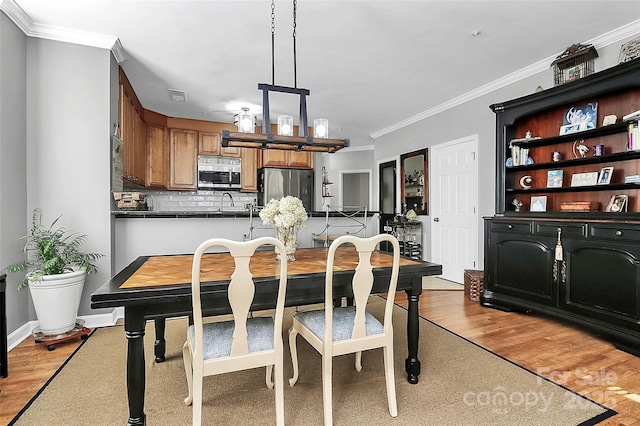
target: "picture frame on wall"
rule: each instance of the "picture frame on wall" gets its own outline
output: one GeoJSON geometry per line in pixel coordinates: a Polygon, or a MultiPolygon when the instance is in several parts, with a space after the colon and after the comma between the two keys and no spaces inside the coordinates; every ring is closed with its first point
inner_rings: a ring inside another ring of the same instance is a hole
{"type": "Polygon", "coordinates": [[[627,211],[628,199],[628,195],[613,195],[610,200],[605,210],[607,212],[612,212],[614,213],[627,211]]]}
{"type": "Polygon", "coordinates": [[[598,180],[598,185],[606,185],[610,183],[613,172],[613,167],[605,167],[601,169],[598,180]]]}

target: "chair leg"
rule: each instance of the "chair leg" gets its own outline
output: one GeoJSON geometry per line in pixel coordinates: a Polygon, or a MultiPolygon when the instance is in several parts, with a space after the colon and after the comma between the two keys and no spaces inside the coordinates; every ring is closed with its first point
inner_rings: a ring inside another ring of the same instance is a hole
{"type": "Polygon", "coordinates": [[[202,422],[202,418],[203,386],[203,380],[202,371],[194,373],[194,380],[193,403],[193,426],[201,426],[202,422]]]}
{"type": "Polygon", "coordinates": [[[266,384],[268,388],[269,389],[273,389],[274,383],[272,377],[273,369],[273,365],[267,365],[266,368],[266,384]]]}
{"type": "Polygon", "coordinates": [[[184,400],[185,405],[188,406],[192,404],[193,398],[193,381],[192,358],[190,349],[189,345],[186,341],[183,347],[183,358],[188,387],[188,396],[184,400]]]}
{"type": "Polygon", "coordinates": [[[323,400],[324,418],[324,422],[325,426],[333,426],[332,413],[332,356],[327,356],[323,354],[322,357],[323,389],[323,400]]]}
{"type": "Polygon", "coordinates": [[[384,356],[385,373],[387,394],[389,408],[389,412],[392,417],[397,417],[398,413],[397,407],[396,392],[394,370],[394,364],[393,347],[392,343],[386,345],[383,350],[384,356]]]}
{"type": "Polygon", "coordinates": [[[296,339],[298,332],[293,326],[289,331],[289,344],[293,367],[293,377],[289,381],[290,386],[294,386],[298,379],[298,372],[299,374],[298,365],[298,359],[297,354],[296,339]]]}
{"type": "Polygon", "coordinates": [[[362,353],[363,352],[360,351],[356,352],[355,369],[359,372],[361,371],[362,367],[362,353]]]}
{"type": "Polygon", "coordinates": [[[280,350],[279,353],[274,354],[276,358],[274,372],[275,390],[276,421],[277,426],[284,426],[285,422],[284,401],[284,392],[283,383],[284,379],[283,356],[282,350],[280,350]]]}

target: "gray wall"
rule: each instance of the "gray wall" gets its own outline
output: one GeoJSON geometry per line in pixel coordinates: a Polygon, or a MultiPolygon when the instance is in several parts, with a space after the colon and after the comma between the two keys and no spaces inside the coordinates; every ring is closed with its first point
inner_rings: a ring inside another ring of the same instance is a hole
{"type": "MultiPolygon", "coordinates": [[[[26,213],[27,197],[26,142],[27,126],[26,105],[27,37],[8,19],[4,13],[0,13],[0,268],[23,259],[20,253],[22,245],[17,239],[27,232],[27,217],[26,213]]],[[[10,332],[21,326],[29,320],[29,299],[27,291],[17,291],[17,283],[22,279],[16,274],[12,274],[7,277],[7,328],[10,332]]]]}
{"type": "MultiPolygon", "coordinates": [[[[478,242],[479,264],[483,265],[484,251],[484,242],[482,217],[495,214],[495,114],[490,110],[489,105],[534,93],[537,87],[549,88],[553,87],[553,69],[549,69],[486,94],[463,104],[375,139],[375,160],[388,159],[409,152],[454,140],[471,135],[478,135],[478,165],[479,235],[478,242]]],[[[621,44],[629,39],[625,39],[605,47],[596,46],[600,57],[596,59],[595,67],[596,73],[617,64],[621,44]]],[[[430,218],[426,216],[418,216],[424,225],[423,233],[426,237],[423,242],[428,252],[430,244],[430,218]]]]}
{"type": "Polygon", "coordinates": [[[88,236],[82,250],[89,252],[98,252],[107,255],[98,264],[98,273],[87,277],[79,311],[80,315],[96,314],[90,307],[90,294],[110,278],[111,219],[110,210],[110,143],[112,108],[112,79],[111,52],[107,50],[29,37],[27,49],[27,207],[26,213],[30,218],[33,208],[42,208],[46,223],[62,215],[58,225],[88,236]]]}

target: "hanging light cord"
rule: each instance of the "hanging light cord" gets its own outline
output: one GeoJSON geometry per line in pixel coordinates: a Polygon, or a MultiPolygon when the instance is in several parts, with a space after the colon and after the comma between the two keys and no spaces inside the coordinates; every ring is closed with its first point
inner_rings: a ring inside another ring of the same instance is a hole
{"type": "Polygon", "coordinates": [[[296,49],[296,22],[297,14],[296,16],[297,8],[297,0],[293,0],[293,38],[294,70],[294,87],[297,88],[297,70],[296,49]]]}
{"type": "Polygon", "coordinates": [[[275,67],[274,62],[275,64],[274,57],[275,35],[275,0],[272,0],[271,7],[271,35],[272,53],[271,57],[272,61],[272,85],[275,85],[275,67]]]}

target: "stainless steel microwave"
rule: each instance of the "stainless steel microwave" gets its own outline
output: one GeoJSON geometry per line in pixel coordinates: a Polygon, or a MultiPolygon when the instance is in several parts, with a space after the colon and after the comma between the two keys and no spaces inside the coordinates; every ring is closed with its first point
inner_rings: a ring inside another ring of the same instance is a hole
{"type": "Polygon", "coordinates": [[[232,157],[202,156],[198,156],[198,189],[241,189],[241,159],[232,157]]]}

